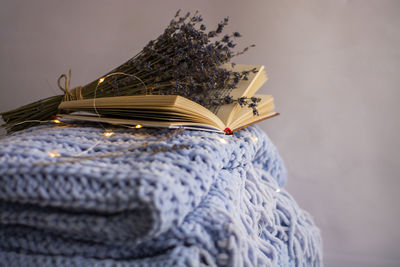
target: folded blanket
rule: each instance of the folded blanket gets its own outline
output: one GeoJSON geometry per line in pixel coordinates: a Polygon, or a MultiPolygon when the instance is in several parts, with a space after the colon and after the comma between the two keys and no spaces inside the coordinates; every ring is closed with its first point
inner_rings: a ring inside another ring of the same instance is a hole
{"type": "Polygon", "coordinates": [[[56,127],[52,125],[43,125],[10,135],[0,141],[0,263],[22,266],[196,266],[200,265],[219,266],[300,266],[321,265],[321,241],[319,232],[306,212],[302,211],[286,191],[282,188],[286,181],[286,175],[282,161],[268,137],[257,127],[249,127],[230,136],[200,131],[184,131],[168,139],[163,137],[171,135],[172,129],[129,129],[113,128],[114,135],[104,137],[104,128],[90,126],[56,127]],[[67,156],[93,156],[85,160],[77,160],[67,156]],[[70,160],[66,163],[56,164],[61,160],[70,160]],[[110,155],[106,153],[120,151],[110,155]]]}

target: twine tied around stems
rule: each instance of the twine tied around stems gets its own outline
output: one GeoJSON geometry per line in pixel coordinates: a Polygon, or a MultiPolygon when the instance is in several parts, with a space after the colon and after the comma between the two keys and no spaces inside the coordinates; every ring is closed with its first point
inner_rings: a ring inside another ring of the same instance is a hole
{"type": "Polygon", "coordinates": [[[82,92],[82,86],[79,86],[74,88],[70,90],[71,73],[71,69],[69,69],[69,74],[67,78],[67,75],[63,74],[58,78],[58,85],[59,87],[64,93],[63,101],[82,100],[83,99],[82,92]],[[64,77],[64,88],[61,84],[61,81],[64,77]]]}

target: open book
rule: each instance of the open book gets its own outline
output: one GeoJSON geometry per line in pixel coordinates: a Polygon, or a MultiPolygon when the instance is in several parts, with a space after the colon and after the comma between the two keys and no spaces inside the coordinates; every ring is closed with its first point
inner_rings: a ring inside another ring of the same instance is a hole
{"type": "MultiPolygon", "coordinates": [[[[173,128],[182,127],[190,129],[196,129],[228,133],[228,134],[260,121],[279,115],[274,110],[274,105],[272,96],[268,95],[255,95],[256,91],[266,82],[267,76],[264,70],[264,66],[244,65],[235,65],[233,70],[239,72],[256,68],[257,72],[248,74],[248,80],[240,80],[236,88],[228,92],[235,99],[242,97],[254,97],[262,98],[257,107],[259,115],[253,115],[253,109],[241,106],[236,102],[229,104],[225,104],[214,110],[210,110],[203,106],[182,96],[174,95],[138,95],[128,96],[108,97],[70,101],[64,101],[59,106],[60,112],[67,112],[67,114],[58,114],[59,117],[64,118],[89,121],[105,122],[111,124],[134,125],[140,125],[146,127],[164,127],[173,128]]],[[[233,68],[229,66],[224,66],[227,68],[233,68]]]]}

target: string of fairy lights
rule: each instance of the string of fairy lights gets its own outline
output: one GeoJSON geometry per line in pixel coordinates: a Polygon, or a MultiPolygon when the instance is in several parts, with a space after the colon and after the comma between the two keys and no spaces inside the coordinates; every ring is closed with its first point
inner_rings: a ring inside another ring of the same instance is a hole
{"type": "MultiPolygon", "coordinates": [[[[181,128],[178,128],[171,134],[163,138],[159,138],[153,142],[145,142],[139,145],[130,146],[122,149],[111,152],[99,154],[88,156],[81,156],[87,153],[101,143],[103,139],[98,140],[96,143],[87,149],[75,155],[63,156],[56,150],[49,151],[48,154],[51,158],[58,158],[64,160],[57,161],[39,162],[35,165],[53,165],[78,162],[82,160],[86,160],[102,158],[108,157],[129,156],[130,154],[134,154],[133,150],[140,148],[144,148],[151,145],[156,144],[169,139],[177,135],[185,129],[181,128]]],[[[116,134],[115,132],[107,128],[102,134],[104,138],[109,138],[116,134]]],[[[255,144],[259,141],[258,137],[250,133],[247,137],[255,144]]],[[[216,138],[220,143],[224,145],[228,143],[227,139],[217,136],[216,138]]],[[[190,147],[186,145],[177,146],[175,144],[175,149],[184,149],[190,147]]],[[[55,124],[63,124],[63,122],[57,119],[53,119],[55,120],[50,120],[55,124]]],[[[277,193],[282,193],[280,186],[272,189],[277,193]]],[[[142,125],[137,125],[128,128],[141,129],[142,125]]],[[[166,150],[160,149],[152,149],[153,152],[165,151],[166,150]]],[[[69,127],[70,123],[65,127],[69,127]]]]}
{"type": "MultiPolygon", "coordinates": [[[[141,144],[128,147],[114,151],[93,155],[85,155],[104,141],[103,138],[111,138],[115,133],[113,130],[105,128],[100,122],[100,124],[104,130],[102,138],[101,138],[90,147],[79,153],[72,155],[65,156],[61,155],[59,151],[55,150],[49,151],[47,153],[50,158],[56,158],[61,160],[55,161],[45,161],[36,163],[36,165],[53,165],[70,163],[79,162],[83,160],[97,159],[100,158],[113,157],[126,156],[133,153],[132,151],[140,148],[144,148],[165,141],[174,137],[185,129],[181,127],[176,129],[172,134],[159,138],[155,141],[151,142],[145,142],[141,144]]],[[[21,122],[18,124],[32,122],[46,123],[51,122],[57,125],[62,124],[62,127],[69,127],[75,124],[66,123],[57,118],[43,121],[34,120],[21,122]]],[[[121,73],[112,73],[103,77],[99,78],[95,91],[95,97],[98,85],[104,82],[106,78],[119,74],[130,76],[129,74],[121,73]]],[[[248,136],[255,145],[259,141],[257,136],[251,134],[248,136]]],[[[139,129],[143,127],[141,124],[131,126],[127,125],[121,125],[121,126],[133,129],[139,129]]],[[[190,147],[186,145],[182,145],[178,146],[174,145],[172,149],[184,149],[190,147]]],[[[226,144],[229,142],[224,138],[216,137],[221,144],[226,144]]],[[[96,96],[93,102],[95,113],[100,117],[100,115],[97,111],[95,104],[96,96]]],[[[274,189],[276,193],[280,193],[281,189],[279,187],[274,189]]],[[[152,152],[163,151],[166,151],[162,149],[153,149],[152,152]]]]}
{"type": "MultiPolygon", "coordinates": [[[[100,139],[94,144],[88,148],[81,152],[73,155],[63,156],[56,150],[54,150],[47,152],[50,158],[55,158],[64,159],[64,160],[57,161],[39,162],[35,165],[52,165],[70,163],[78,162],[83,160],[87,160],[99,158],[124,156],[127,155],[127,152],[140,148],[144,148],[150,145],[157,144],[164,141],[174,137],[184,130],[185,128],[179,127],[172,133],[163,138],[159,138],[153,142],[145,142],[139,145],[130,146],[128,147],[111,152],[87,156],[83,156],[100,144],[104,139],[100,139]]],[[[134,77],[140,81],[144,85],[147,95],[147,88],[144,82],[138,77],[134,75],[121,72],[115,72],[107,75],[98,79],[98,82],[94,92],[93,104],[93,108],[97,116],[101,117],[96,108],[96,93],[99,85],[105,81],[108,78],[115,75],[123,75],[127,76],[134,77]]],[[[55,119],[42,121],[36,120],[23,121],[17,124],[33,122],[45,123],[52,122],[55,124],[64,124],[63,127],[68,127],[73,124],[67,124],[57,118],[55,119]]],[[[109,138],[115,134],[114,130],[107,129],[100,123],[101,126],[104,130],[103,134],[103,138],[109,138]]],[[[124,125],[120,125],[129,128],[139,129],[144,126],[140,124],[137,124],[133,126],[124,125]]],[[[227,144],[228,142],[225,138],[217,137],[217,140],[222,144],[227,144]]],[[[258,137],[250,134],[250,138],[254,144],[258,142],[258,137]]],[[[177,149],[181,149],[188,148],[188,145],[174,146],[173,148],[177,149]]],[[[279,187],[274,190],[278,193],[282,192],[279,187]]],[[[155,151],[153,148],[153,152],[159,151],[156,149],[155,151]]]]}

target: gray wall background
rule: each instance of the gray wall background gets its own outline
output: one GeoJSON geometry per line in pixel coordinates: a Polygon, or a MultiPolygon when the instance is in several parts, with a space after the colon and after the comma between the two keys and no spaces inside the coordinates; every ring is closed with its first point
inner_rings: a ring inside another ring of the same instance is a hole
{"type": "Polygon", "coordinates": [[[158,36],[178,9],[185,11],[200,10],[209,28],[228,15],[232,18],[228,31],[236,30],[242,33],[241,47],[256,42],[256,47],[235,61],[239,63],[265,64],[270,78],[261,91],[275,96],[279,117],[260,123],[279,149],[286,163],[289,173],[287,188],[294,196],[300,206],[310,212],[323,232],[325,260],[327,266],[400,266],[399,200],[400,128],[399,112],[400,90],[400,1],[370,0],[217,1],[132,1],[124,0],[104,1],[20,1],[2,0],[0,4],[0,112],[61,92],[56,87],[57,77],[72,68],[72,86],[82,85],[96,78],[134,55],[150,40],[158,36]]]}

